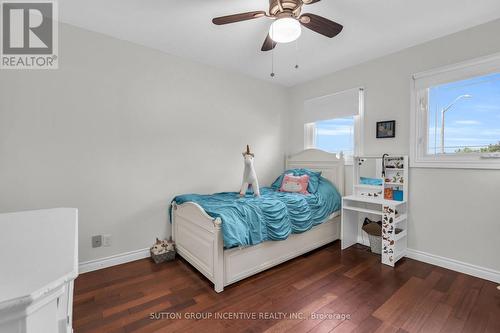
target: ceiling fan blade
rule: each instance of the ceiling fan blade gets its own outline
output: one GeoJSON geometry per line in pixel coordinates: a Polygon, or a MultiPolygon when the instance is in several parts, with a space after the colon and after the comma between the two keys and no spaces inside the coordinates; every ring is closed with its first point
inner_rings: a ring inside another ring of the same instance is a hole
{"type": "Polygon", "coordinates": [[[249,20],[266,16],[266,12],[264,11],[255,11],[251,12],[243,13],[214,18],[212,22],[217,25],[221,25],[243,21],[249,20]]]}
{"type": "Polygon", "coordinates": [[[299,19],[302,25],[310,29],[327,37],[332,38],[339,34],[342,30],[343,26],[337,23],[320,16],[313,14],[303,14],[299,19]]]}
{"type": "Polygon", "coordinates": [[[303,3],[307,5],[313,4],[322,0],[302,0],[303,3]]]}
{"type": "Polygon", "coordinates": [[[274,49],[277,44],[275,41],[273,41],[269,35],[270,34],[268,34],[262,46],[261,51],[268,51],[274,49]]]}

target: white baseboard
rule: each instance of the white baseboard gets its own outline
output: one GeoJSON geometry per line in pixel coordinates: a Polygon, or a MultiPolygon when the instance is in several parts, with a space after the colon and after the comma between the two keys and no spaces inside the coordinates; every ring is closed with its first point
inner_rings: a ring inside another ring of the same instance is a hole
{"type": "Polygon", "coordinates": [[[443,257],[420,251],[412,249],[407,249],[406,257],[431,264],[466,274],[477,277],[497,283],[500,283],[500,271],[499,271],[470,264],[453,259],[443,257]]]}
{"type": "Polygon", "coordinates": [[[80,274],[97,270],[117,265],[137,260],[149,257],[150,255],[150,248],[146,248],[142,249],[119,254],[103,258],[88,261],[79,263],[79,274],[80,274]]]}

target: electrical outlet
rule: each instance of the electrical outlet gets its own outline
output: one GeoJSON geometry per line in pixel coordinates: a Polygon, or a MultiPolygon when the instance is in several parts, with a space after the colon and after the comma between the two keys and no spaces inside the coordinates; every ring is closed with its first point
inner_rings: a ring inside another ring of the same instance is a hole
{"type": "Polygon", "coordinates": [[[102,245],[105,247],[110,247],[111,245],[111,235],[109,234],[106,234],[102,235],[102,245]]]}
{"type": "Polygon", "coordinates": [[[102,245],[102,235],[95,235],[97,236],[92,236],[92,247],[94,248],[101,247],[102,245]]]}

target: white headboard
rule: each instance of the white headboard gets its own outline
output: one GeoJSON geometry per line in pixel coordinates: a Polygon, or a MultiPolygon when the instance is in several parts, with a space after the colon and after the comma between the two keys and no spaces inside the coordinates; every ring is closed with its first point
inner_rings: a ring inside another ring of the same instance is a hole
{"type": "Polygon", "coordinates": [[[290,155],[286,158],[286,169],[301,168],[306,168],[315,171],[322,171],[322,176],[332,182],[343,197],[344,193],[344,160],[343,156],[336,157],[338,155],[315,149],[306,149],[296,154],[290,155]]]}

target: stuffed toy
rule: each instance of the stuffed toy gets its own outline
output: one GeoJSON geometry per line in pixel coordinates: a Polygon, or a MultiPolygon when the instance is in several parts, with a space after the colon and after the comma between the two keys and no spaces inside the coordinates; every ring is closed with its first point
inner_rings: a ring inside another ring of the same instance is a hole
{"type": "Polygon", "coordinates": [[[244,160],[244,168],[243,179],[241,189],[239,194],[242,198],[246,193],[249,186],[252,186],[253,191],[255,196],[259,197],[260,195],[259,185],[253,163],[254,159],[254,154],[250,152],[249,145],[246,145],[246,150],[243,154],[244,160]]]}
{"type": "Polygon", "coordinates": [[[175,247],[174,242],[173,243],[171,236],[167,242],[166,240],[166,250],[167,252],[172,251],[174,251],[175,247]]]}
{"type": "Polygon", "coordinates": [[[157,238],[156,237],[156,242],[151,249],[151,251],[154,255],[158,255],[163,254],[167,251],[167,245],[165,240],[160,240],[157,238]]]}
{"type": "Polygon", "coordinates": [[[160,255],[170,251],[171,251],[175,250],[174,243],[171,239],[171,237],[168,241],[166,240],[160,240],[156,237],[156,242],[151,249],[151,252],[155,255],[160,255]]]}

